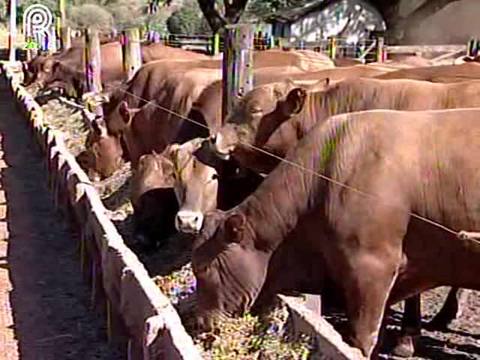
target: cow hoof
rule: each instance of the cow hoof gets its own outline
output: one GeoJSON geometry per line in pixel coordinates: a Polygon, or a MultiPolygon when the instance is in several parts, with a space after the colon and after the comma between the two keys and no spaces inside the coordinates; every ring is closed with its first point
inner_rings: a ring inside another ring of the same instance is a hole
{"type": "Polygon", "coordinates": [[[409,358],[413,356],[415,351],[414,345],[414,341],[412,337],[413,336],[405,335],[399,338],[397,344],[394,348],[392,352],[393,355],[404,358],[409,358]]]}

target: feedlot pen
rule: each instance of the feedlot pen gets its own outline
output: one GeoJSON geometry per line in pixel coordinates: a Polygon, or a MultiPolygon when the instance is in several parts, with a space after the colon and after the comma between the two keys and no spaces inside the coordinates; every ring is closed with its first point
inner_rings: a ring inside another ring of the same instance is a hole
{"type": "Polygon", "coordinates": [[[106,359],[125,359],[124,353],[108,345],[103,316],[90,309],[90,292],[80,273],[77,243],[61,215],[54,210],[52,198],[48,188],[44,161],[38,148],[27,129],[25,121],[15,107],[3,77],[0,81],[0,270],[0,360],[106,359]]]}
{"type": "MultiPolygon", "coordinates": [[[[89,288],[83,283],[76,240],[61,215],[54,210],[53,202],[48,190],[44,161],[27,128],[21,114],[16,109],[3,79],[0,85],[0,226],[0,323],[1,328],[0,359],[125,359],[125,352],[108,346],[104,316],[92,308],[89,288]]],[[[128,187],[129,170],[128,166],[105,182],[95,184],[109,213],[109,217],[115,224],[128,245],[132,248],[160,287],[164,287],[158,276],[172,273],[188,263],[188,240],[179,238],[175,245],[148,253],[137,251],[131,240],[131,209],[125,198],[128,187]],[[168,264],[161,261],[167,258],[174,258],[181,253],[175,260],[168,264]]],[[[430,332],[423,330],[422,346],[418,352],[418,359],[480,359],[480,293],[470,292],[464,311],[446,332],[430,332]]],[[[75,152],[82,150],[77,142],[83,133],[79,114],[67,109],[57,101],[51,101],[43,107],[48,125],[63,132],[70,151],[75,152]]],[[[423,295],[423,315],[429,317],[437,312],[442,305],[448,289],[440,288],[423,295]]],[[[400,308],[396,305],[393,309],[389,328],[395,331],[400,324],[401,314],[400,308]]],[[[326,319],[341,327],[344,322],[341,315],[325,312],[326,319]]]]}

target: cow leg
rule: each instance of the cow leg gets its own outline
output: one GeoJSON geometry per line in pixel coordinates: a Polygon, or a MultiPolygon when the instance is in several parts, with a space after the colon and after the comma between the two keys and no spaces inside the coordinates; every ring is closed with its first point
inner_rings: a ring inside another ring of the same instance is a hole
{"type": "Polygon", "coordinates": [[[372,254],[358,254],[350,257],[347,261],[348,270],[343,280],[347,310],[347,314],[350,321],[350,336],[346,339],[351,345],[360,349],[367,358],[370,358],[377,341],[385,309],[386,302],[398,272],[398,265],[399,261],[390,261],[388,255],[372,254]]]}
{"type": "Polygon", "coordinates": [[[421,334],[421,300],[420,293],[405,300],[405,304],[400,335],[392,352],[394,355],[402,357],[412,357],[415,351],[415,338],[418,338],[421,334]]]}
{"type": "Polygon", "coordinates": [[[452,287],[442,308],[432,320],[427,324],[425,326],[426,329],[434,331],[435,330],[446,330],[451,321],[455,320],[461,314],[463,303],[465,302],[469,292],[462,289],[452,287]]]}

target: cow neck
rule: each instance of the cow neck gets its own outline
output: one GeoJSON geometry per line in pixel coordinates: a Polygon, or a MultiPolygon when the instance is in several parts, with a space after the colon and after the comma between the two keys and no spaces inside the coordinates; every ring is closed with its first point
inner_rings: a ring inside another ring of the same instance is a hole
{"type": "Polygon", "coordinates": [[[341,86],[344,84],[340,83],[335,86],[330,88],[322,94],[316,94],[315,103],[318,107],[322,109],[324,113],[324,120],[329,117],[337,114],[349,112],[354,111],[355,90],[349,87],[341,86]]]}
{"type": "Polygon", "coordinates": [[[256,137],[253,145],[260,147],[264,145],[268,140],[273,133],[285,122],[291,118],[285,115],[280,111],[275,110],[275,111],[265,116],[260,123],[258,128],[256,137]]]}
{"type": "Polygon", "coordinates": [[[286,118],[280,118],[280,120],[262,122],[267,124],[262,130],[257,132],[262,136],[257,137],[256,140],[255,145],[260,147],[265,146],[268,148],[277,148],[277,153],[284,153],[278,148],[278,144],[285,144],[290,142],[289,138],[285,138],[285,134],[290,135],[295,134],[297,140],[300,140],[317,121],[325,119],[328,117],[323,104],[325,96],[325,91],[320,91],[318,92],[309,92],[306,99],[303,107],[299,114],[286,118]]]}
{"type": "MultiPolygon", "coordinates": [[[[324,198],[328,183],[314,174],[295,167],[288,163],[282,161],[260,185],[254,193],[238,206],[237,210],[241,212],[246,216],[248,225],[255,234],[255,241],[256,247],[271,253],[285,240],[290,232],[295,228],[302,217],[310,213],[324,198]]],[[[310,131],[287,159],[304,168],[329,175],[335,149],[342,139],[349,136],[350,131],[348,118],[337,119],[325,127],[320,124],[310,131]]]]}

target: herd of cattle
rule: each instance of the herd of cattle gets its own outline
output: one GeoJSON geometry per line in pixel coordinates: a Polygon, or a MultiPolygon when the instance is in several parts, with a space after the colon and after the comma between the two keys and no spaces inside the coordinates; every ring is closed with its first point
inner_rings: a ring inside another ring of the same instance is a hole
{"type": "MultiPolygon", "coordinates": [[[[259,311],[280,292],[296,291],[323,294],[326,301],[340,301],[349,319],[350,330],[344,339],[368,357],[374,356],[386,306],[406,299],[402,331],[394,353],[408,357],[414,352],[414,338],[420,334],[420,292],[439,286],[453,286],[444,306],[429,326],[443,329],[457,316],[460,288],[480,290],[480,242],[457,237],[457,231],[480,229],[480,143],[480,63],[468,62],[458,65],[431,66],[428,60],[411,57],[384,64],[358,64],[353,61],[334,61],[321,54],[306,50],[298,51],[269,50],[254,52],[255,88],[238,100],[226,118],[222,119],[221,59],[155,43],[142,44],[143,65],[131,79],[124,79],[121,44],[114,39],[102,43],[102,82],[106,94],[101,117],[88,117],[91,128],[83,151],[76,159],[91,177],[108,178],[128,160],[133,166],[131,198],[134,208],[136,240],[155,247],[176,231],[192,233],[192,265],[197,280],[198,326],[209,330],[219,315],[237,315],[249,309],[259,311]]],[[[67,50],[48,56],[38,56],[24,65],[24,84],[39,91],[39,97],[61,94],[81,98],[86,90],[82,62],[83,43],[80,38],[67,50]]]]}

